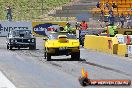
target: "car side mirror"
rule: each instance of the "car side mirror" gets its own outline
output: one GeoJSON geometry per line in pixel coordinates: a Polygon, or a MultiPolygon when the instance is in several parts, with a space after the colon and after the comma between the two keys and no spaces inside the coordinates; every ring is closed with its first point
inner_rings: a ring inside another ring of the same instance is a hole
{"type": "Polygon", "coordinates": [[[49,39],[45,37],[45,38],[42,39],[45,41],[47,41],[49,39]]]}

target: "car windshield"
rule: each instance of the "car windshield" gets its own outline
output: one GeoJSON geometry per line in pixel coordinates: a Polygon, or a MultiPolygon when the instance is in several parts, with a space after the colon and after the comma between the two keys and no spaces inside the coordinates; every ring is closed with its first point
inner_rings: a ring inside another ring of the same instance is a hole
{"type": "Polygon", "coordinates": [[[13,36],[23,37],[27,37],[31,36],[31,30],[15,30],[13,31],[12,32],[13,36]]]}
{"type": "Polygon", "coordinates": [[[59,38],[58,37],[58,35],[66,35],[68,39],[76,39],[76,36],[74,34],[66,33],[52,33],[54,34],[50,34],[48,37],[50,40],[55,39],[59,38]]]}

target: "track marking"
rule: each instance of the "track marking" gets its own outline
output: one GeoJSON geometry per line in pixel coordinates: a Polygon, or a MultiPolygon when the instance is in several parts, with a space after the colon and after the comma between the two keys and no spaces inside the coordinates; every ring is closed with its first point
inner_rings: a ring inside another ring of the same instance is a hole
{"type": "Polygon", "coordinates": [[[5,75],[0,71],[0,88],[16,88],[14,84],[10,81],[9,81],[5,75]]]}

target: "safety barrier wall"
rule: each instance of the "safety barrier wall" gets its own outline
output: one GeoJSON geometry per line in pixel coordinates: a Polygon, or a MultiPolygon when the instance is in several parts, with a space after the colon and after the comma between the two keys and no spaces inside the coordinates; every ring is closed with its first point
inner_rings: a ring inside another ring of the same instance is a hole
{"type": "Polygon", "coordinates": [[[89,49],[91,49],[103,52],[111,54],[115,54],[113,53],[116,52],[114,48],[114,45],[118,44],[118,39],[115,37],[100,36],[90,35],[86,35],[85,37],[84,44],[84,48],[89,49]]]}
{"type": "MultiPolygon", "coordinates": [[[[120,56],[126,56],[124,57],[132,56],[132,45],[127,45],[126,42],[127,44],[127,40],[126,36],[127,37],[126,35],[121,35],[119,34],[114,37],[101,36],[91,35],[86,35],[85,37],[84,44],[84,48],[89,49],[95,50],[106,53],[112,54],[116,54],[120,56]]],[[[132,36],[131,35],[129,36],[132,41],[132,36]]]]}
{"type": "Polygon", "coordinates": [[[125,56],[128,55],[128,51],[127,46],[126,44],[118,44],[117,49],[117,55],[121,56],[125,56]]]}
{"type": "Polygon", "coordinates": [[[128,57],[132,56],[132,45],[120,44],[118,44],[117,55],[122,56],[128,57]]]}

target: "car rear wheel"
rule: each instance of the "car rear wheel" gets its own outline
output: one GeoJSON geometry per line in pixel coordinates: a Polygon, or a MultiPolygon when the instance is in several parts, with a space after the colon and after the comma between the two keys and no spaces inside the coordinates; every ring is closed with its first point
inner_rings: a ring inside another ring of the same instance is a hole
{"type": "Polygon", "coordinates": [[[47,61],[50,61],[51,59],[51,54],[49,53],[47,53],[47,61]]]}
{"type": "Polygon", "coordinates": [[[74,60],[75,60],[79,61],[80,59],[80,52],[75,52],[77,53],[72,53],[71,55],[71,59],[74,60]]]}

